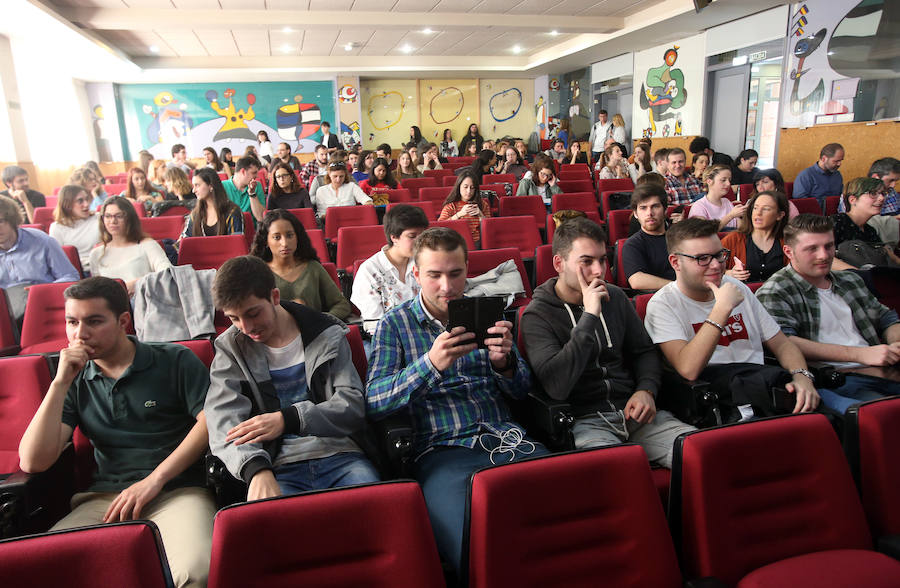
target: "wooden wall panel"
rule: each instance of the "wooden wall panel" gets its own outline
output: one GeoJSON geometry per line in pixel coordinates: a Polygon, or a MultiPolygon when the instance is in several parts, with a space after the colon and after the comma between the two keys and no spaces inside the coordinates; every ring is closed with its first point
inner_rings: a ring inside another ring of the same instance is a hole
{"type": "Polygon", "coordinates": [[[845,158],[840,170],[845,182],[857,177],[865,176],[872,162],[883,157],[898,157],[900,150],[900,123],[888,121],[875,123],[838,123],[805,128],[782,128],[780,136],[776,166],[787,181],[792,181],[798,173],[818,161],[820,149],[828,143],[835,142],[841,143],[845,149],[845,158]]]}

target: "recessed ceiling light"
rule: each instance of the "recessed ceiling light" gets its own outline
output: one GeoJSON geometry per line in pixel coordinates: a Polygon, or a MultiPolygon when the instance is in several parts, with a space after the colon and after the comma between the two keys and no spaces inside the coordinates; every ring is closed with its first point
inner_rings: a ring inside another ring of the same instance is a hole
{"type": "Polygon", "coordinates": [[[287,53],[291,52],[292,49],[290,45],[285,44],[281,46],[281,50],[283,53],[287,53]]]}
{"type": "Polygon", "coordinates": [[[159,51],[159,47],[156,45],[152,45],[148,47],[149,51],[153,53],[158,53],[159,51]]]}
{"type": "Polygon", "coordinates": [[[404,44],[404,45],[400,47],[400,51],[404,52],[405,53],[410,53],[413,51],[413,47],[412,47],[408,44],[404,44]]]}
{"type": "Polygon", "coordinates": [[[553,30],[548,33],[552,36],[556,36],[560,34],[559,33],[557,30],[553,30]]]}
{"type": "Polygon", "coordinates": [[[433,30],[429,28],[426,28],[422,30],[422,33],[428,35],[433,34],[434,32],[433,30]]]}
{"type": "Polygon", "coordinates": [[[511,48],[512,52],[517,54],[521,53],[522,49],[519,45],[516,45],[511,48]]]}
{"type": "Polygon", "coordinates": [[[352,51],[353,49],[353,44],[351,43],[346,43],[348,44],[344,45],[344,50],[347,51],[352,51]]]}
{"type": "Polygon", "coordinates": [[[293,31],[292,27],[286,26],[282,29],[283,34],[284,33],[292,33],[293,31]]]}

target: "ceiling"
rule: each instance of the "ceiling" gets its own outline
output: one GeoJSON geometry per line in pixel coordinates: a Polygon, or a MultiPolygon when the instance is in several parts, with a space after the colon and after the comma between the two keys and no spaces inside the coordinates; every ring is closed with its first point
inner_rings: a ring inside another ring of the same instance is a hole
{"type": "Polygon", "coordinates": [[[577,61],[580,68],[605,57],[666,42],[666,37],[687,29],[690,33],[776,5],[776,0],[718,0],[698,15],[689,0],[29,0],[98,43],[109,48],[146,71],[192,71],[207,77],[210,70],[260,72],[355,73],[364,77],[392,75],[419,77],[426,72],[444,77],[484,73],[509,77],[566,71],[559,66],[577,61]],[[655,25],[659,30],[653,35],[647,34],[655,25]]]}

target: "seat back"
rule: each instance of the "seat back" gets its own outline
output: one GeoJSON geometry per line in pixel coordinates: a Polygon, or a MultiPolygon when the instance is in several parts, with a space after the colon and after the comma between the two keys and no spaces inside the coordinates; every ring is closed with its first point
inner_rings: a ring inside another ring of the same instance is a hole
{"type": "Polygon", "coordinates": [[[425,177],[434,178],[440,178],[455,175],[452,169],[426,169],[422,172],[425,177]]]}
{"type": "Polygon", "coordinates": [[[792,181],[785,181],[785,192],[789,199],[790,198],[792,197],[793,190],[793,186],[794,182],[792,181]]]}
{"type": "Polygon", "coordinates": [[[174,206],[167,209],[160,213],[159,216],[162,217],[176,216],[182,218],[182,220],[184,216],[191,214],[192,210],[186,207],[182,206],[174,206]]]}
{"type": "Polygon", "coordinates": [[[12,473],[19,470],[18,446],[27,427],[34,416],[51,382],[49,367],[45,358],[39,355],[12,357],[0,359],[0,380],[3,384],[0,388],[0,412],[3,416],[3,425],[0,429],[0,474],[12,473]]]}
{"type": "Polygon", "coordinates": [[[598,212],[597,200],[592,192],[579,192],[577,193],[567,193],[557,194],[552,197],[552,201],[551,208],[554,213],[560,210],[577,210],[585,212],[598,212]]]}
{"type": "Polygon", "coordinates": [[[142,228],[150,237],[156,240],[167,239],[177,240],[182,232],[185,222],[183,217],[175,216],[160,216],[156,217],[146,217],[140,219],[142,228]]]}
{"type": "Polygon", "coordinates": [[[530,216],[534,218],[535,224],[539,229],[544,228],[547,214],[545,206],[541,197],[536,196],[521,196],[503,197],[499,198],[499,212],[500,216],[530,216]]]}
{"type": "Polygon", "coordinates": [[[837,213],[841,197],[842,196],[827,196],[825,199],[825,207],[826,205],[825,215],[831,216],[837,213]]]}
{"type": "Polygon", "coordinates": [[[553,268],[553,261],[552,244],[547,244],[536,247],[535,258],[535,282],[538,287],[549,279],[558,276],[558,272],[553,268]]]}
{"type": "Polygon", "coordinates": [[[453,229],[463,237],[467,244],[468,249],[470,252],[477,249],[472,233],[466,220],[459,219],[453,220],[435,221],[429,224],[430,227],[445,227],[453,229]]]}
{"type": "Polygon", "coordinates": [[[410,202],[413,198],[411,189],[405,188],[389,189],[382,191],[388,195],[388,201],[391,203],[403,203],[410,202]]]}
{"type": "Polygon", "coordinates": [[[522,585],[535,586],[623,586],[656,588],[681,586],[681,578],[674,549],[644,451],[639,446],[625,445],[552,455],[483,469],[472,475],[470,490],[470,511],[468,533],[468,585],[473,588],[522,585]],[[559,488],[566,488],[565,497],[559,497],[559,488]]]}
{"type": "Polygon", "coordinates": [[[32,220],[32,224],[38,224],[42,226],[44,231],[47,232],[51,223],[54,222],[53,216],[54,208],[48,207],[38,207],[34,209],[32,220]]]}
{"type": "Polygon", "coordinates": [[[612,210],[617,210],[630,209],[631,192],[619,190],[620,191],[605,191],[600,193],[601,209],[605,215],[612,210]]]}
{"type": "Polygon", "coordinates": [[[242,212],[243,220],[243,235],[247,246],[248,252],[252,247],[253,242],[256,233],[256,229],[253,216],[250,212],[242,212]]]}
{"type": "Polygon", "coordinates": [[[629,288],[630,285],[625,274],[623,263],[623,246],[627,239],[620,239],[615,242],[615,261],[616,259],[615,267],[616,285],[622,288],[629,288]]]}
{"type": "Polygon", "coordinates": [[[195,339],[175,342],[178,344],[188,348],[209,368],[215,356],[215,350],[212,343],[209,339],[195,339]]]}
{"type": "Polygon", "coordinates": [[[223,508],[216,514],[208,588],[221,588],[255,586],[370,586],[375,584],[399,587],[444,586],[442,572],[423,497],[416,482],[403,481],[342,488],[238,504],[223,508]]]}
{"type": "Polygon", "coordinates": [[[195,270],[210,269],[218,269],[228,259],[248,254],[248,248],[244,235],[221,235],[222,236],[186,237],[181,240],[178,255],[178,265],[191,265],[195,270]]]}
{"type": "Polygon", "coordinates": [[[505,174],[484,174],[482,178],[482,184],[503,183],[507,183],[518,184],[515,178],[515,174],[507,173],[505,174]]]}
{"type": "Polygon", "coordinates": [[[451,188],[447,187],[426,187],[420,189],[418,195],[420,201],[433,201],[438,213],[443,205],[443,203],[451,192],[451,188]]]}
{"type": "Polygon", "coordinates": [[[400,187],[409,191],[412,199],[418,199],[418,193],[421,188],[430,187],[439,187],[440,185],[437,178],[427,177],[420,178],[408,178],[401,181],[400,187]]]}
{"type": "Polygon", "coordinates": [[[444,176],[440,178],[441,186],[444,187],[453,187],[457,179],[457,175],[455,174],[452,176],[444,176]]]}
{"type": "Polygon", "coordinates": [[[792,199],[790,202],[794,204],[800,213],[809,213],[818,215],[822,215],[823,213],[818,201],[814,198],[799,198],[797,199],[792,199]]]}
{"type": "Polygon", "coordinates": [[[21,334],[21,349],[20,354],[55,352],[67,346],[68,342],[65,329],[65,301],[62,293],[74,282],[67,283],[54,283],[33,285],[29,287],[21,334]]]}
{"type": "Polygon", "coordinates": [[[567,172],[576,172],[580,173],[587,174],[587,178],[590,179],[590,168],[588,164],[582,163],[577,163],[573,164],[569,163],[570,164],[561,164],[560,169],[560,173],[567,172]]]}
{"type": "Polygon", "coordinates": [[[615,243],[628,237],[628,229],[633,211],[629,210],[617,210],[609,211],[606,216],[607,222],[607,230],[610,243],[615,243]]]}
{"type": "Polygon", "coordinates": [[[301,208],[297,209],[288,209],[288,211],[300,220],[303,227],[308,230],[312,230],[319,229],[314,210],[310,208],[301,208]]]}
{"type": "Polygon", "coordinates": [[[325,239],[334,241],[337,237],[338,229],[342,227],[353,226],[376,225],[378,224],[377,214],[374,206],[364,205],[353,205],[349,206],[334,206],[327,208],[325,216],[325,239]]]}
{"type": "Polygon", "coordinates": [[[354,261],[358,259],[366,259],[378,252],[386,244],[384,227],[378,224],[369,226],[360,226],[342,227],[338,230],[336,260],[337,267],[348,272],[352,272],[354,261]]]}
{"type": "Polygon", "coordinates": [[[77,249],[72,245],[63,245],[62,249],[65,254],[72,265],[77,271],[80,277],[84,278],[84,273],[79,253],[77,249]]]}
{"type": "Polygon", "coordinates": [[[473,156],[452,156],[447,158],[448,162],[452,164],[471,165],[477,158],[473,156]]]}
{"type": "MultiPolygon", "coordinates": [[[[437,206],[436,202],[428,200],[420,200],[401,203],[422,209],[430,223],[438,218],[440,210],[437,206]]],[[[386,211],[389,211],[398,204],[396,203],[389,203],[386,208],[386,211]]]]}
{"type": "Polygon", "coordinates": [[[633,301],[635,305],[636,311],[641,320],[644,321],[646,316],[647,307],[649,302],[653,295],[652,293],[647,293],[645,294],[640,294],[634,297],[633,301]]]}
{"type": "Polygon", "coordinates": [[[708,429],[680,436],[675,444],[669,514],[675,543],[682,546],[682,568],[687,578],[714,576],[731,586],[753,570],[776,561],[804,554],[835,549],[871,549],[872,543],[861,504],[839,441],[826,417],[820,414],[800,414],[766,419],[708,429]]]}
{"type": "Polygon", "coordinates": [[[490,217],[481,219],[481,236],[483,249],[500,249],[508,247],[516,247],[520,252],[523,258],[533,258],[535,249],[543,243],[532,216],[509,216],[507,217],[490,217]]]}
{"type": "Polygon", "coordinates": [[[503,248],[501,249],[485,249],[469,252],[467,277],[472,277],[483,274],[493,269],[505,261],[512,260],[514,261],[521,277],[524,289],[524,297],[530,299],[533,293],[527,273],[518,248],[503,248]]]}
{"type": "Polygon", "coordinates": [[[751,184],[739,184],[739,191],[738,195],[740,200],[743,202],[747,202],[749,200],[750,196],[755,188],[755,184],[749,183],[751,184]]]}
{"type": "Polygon", "coordinates": [[[596,172],[597,180],[597,188],[598,192],[609,191],[630,191],[634,189],[634,184],[630,178],[614,179],[599,179],[599,171],[596,172]]]}
{"type": "Polygon", "coordinates": [[[69,588],[86,588],[100,586],[127,586],[147,588],[162,588],[174,586],[159,531],[154,523],[142,520],[99,525],[52,532],[0,541],[0,576],[6,586],[65,586],[69,588]]]}
{"type": "Polygon", "coordinates": [[[330,261],[330,254],[324,235],[324,231],[320,229],[308,229],[306,232],[310,239],[311,243],[317,254],[321,263],[330,261]]]}
{"type": "MultiPolygon", "coordinates": [[[[556,228],[556,224],[551,214],[548,214],[546,218],[546,240],[548,244],[552,244],[553,240],[553,236],[556,228]]],[[[588,219],[605,228],[605,224],[601,219],[599,212],[595,210],[583,211],[588,219]]]]}
{"type": "Polygon", "coordinates": [[[14,325],[9,303],[5,290],[0,289],[0,356],[13,355],[18,351],[17,331],[14,325]]]}
{"type": "Polygon", "coordinates": [[[360,330],[358,325],[349,325],[348,328],[349,329],[345,336],[350,348],[353,363],[362,382],[364,386],[366,382],[367,366],[367,358],[360,330]]]}
{"type": "Polygon", "coordinates": [[[582,192],[589,192],[594,193],[594,186],[590,179],[584,179],[582,180],[559,180],[557,183],[563,193],[582,192]]]}
{"type": "Polygon", "coordinates": [[[323,268],[328,274],[339,290],[343,288],[338,274],[336,265],[331,262],[322,262],[321,264],[323,268]]]}

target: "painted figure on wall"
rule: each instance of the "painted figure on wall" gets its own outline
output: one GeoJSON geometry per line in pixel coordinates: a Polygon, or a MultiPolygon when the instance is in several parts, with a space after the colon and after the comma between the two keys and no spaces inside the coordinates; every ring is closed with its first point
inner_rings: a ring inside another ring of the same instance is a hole
{"type": "Polygon", "coordinates": [[[147,136],[151,143],[162,143],[169,144],[179,142],[190,133],[193,122],[192,118],[186,114],[187,105],[176,100],[171,92],[161,91],[153,99],[153,106],[147,105],[142,106],[143,112],[152,117],[153,121],[147,128],[147,136]]]}
{"type": "Polygon", "coordinates": [[[652,136],[656,134],[658,122],[674,118],[680,121],[680,114],[673,111],[681,108],[685,104],[687,96],[684,74],[681,69],[673,68],[678,58],[678,45],[666,50],[663,57],[664,65],[648,69],[645,83],[641,85],[640,99],[640,107],[648,112],[649,128],[644,129],[644,136],[652,136]]]}
{"type": "Polygon", "coordinates": [[[247,126],[246,122],[255,119],[253,107],[257,99],[254,94],[248,93],[246,98],[248,105],[247,110],[235,108],[232,97],[236,94],[233,89],[227,89],[223,94],[228,100],[228,107],[222,108],[218,101],[218,93],[214,90],[210,90],[206,93],[206,97],[214,111],[224,118],[222,126],[216,134],[213,140],[218,141],[224,139],[240,139],[255,140],[256,136],[247,126]]]}
{"type": "Polygon", "coordinates": [[[341,140],[345,149],[350,149],[357,145],[361,144],[362,140],[360,132],[360,124],[356,121],[351,122],[349,125],[341,121],[340,125],[341,129],[341,140]]]}
{"type": "Polygon", "coordinates": [[[99,161],[112,161],[108,137],[109,134],[106,128],[106,124],[103,106],[98,104],[93,107],[92,112],[92,123],[95,140],[98,152],[99,161]]]}
{"type": "Polygon", "coordinates": [[[293,97],[294,103],[283,106],[277,109],[276,116],[279,136],[284,140],[300,140],[308,137],[319,131],[322,121],[321,111],[317,104],[302,102],[304,96],[298,95],[293,97]]]}

